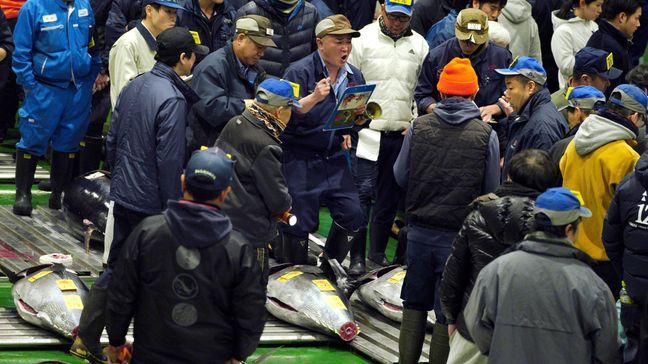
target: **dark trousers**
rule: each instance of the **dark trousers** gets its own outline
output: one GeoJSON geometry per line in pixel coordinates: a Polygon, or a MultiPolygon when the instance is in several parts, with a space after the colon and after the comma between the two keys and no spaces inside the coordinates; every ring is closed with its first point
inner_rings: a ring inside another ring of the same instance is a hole
{"type": "MultiPolygon", "coordinates": [[[[14,127],[16,119],[16,113],[18,109],[19,101],[23,99],[24,95],[22,87],[16,83],[16,74],[11,70],[12,62],[11,55],[10,55],[0,62],[0,135],[3,139],[6,134],[7,129],[14,127]]],[[[9,19],[8,24],[13,32],[17,19],[9,19]]]]}
{"type": "Polygon", "coordinates": [[[122,247],[131,233],[140,222],[150,215],[128,209],[115,203],[113,211],[114,222],[113,239],[108,258],[107,267],[95,283],[99,288],[107,289],[109,284],[111,275],[117,264],[122,247]]]}
{"type": "Polygon", "coordinates": [[[640,350],[648,350],[648,348],[640,348],[642,314],[641,305],[637,303],[632,304],[621,304],[621,309],[620,320],[624,330],[627,340],[623,354],[623,364],[635,364],[639,363],[640,355],[640,350]]]}
{"type": "Polygon", "coordinates": [[[393,169],[394,164],[400,152],[404,137],[400,132],[382,132],[380,142],[379,155],[376,162],[360,158],[357,158],[356,182],[360,199],[364,209],[368,212],[373,206],[373,211],[370,222],[382,225],[391,225],[396,215],[398,204],[401,194],[401,189],[394,178],[393,169]],[[372,199],[376,200],[372,207],[372,199]]]}
{"type": "Polygon", "coordinates": [[[324,202],[329,209],[333,220],[346,230],[355,231],[366,225],[366,215],[361,206],[357,191],[347,161],[342,153],[333,157],[317,156],[303,156],[284,149],[283,170],[293,203],[292,212],[298,219],[298,223],[293,226],[281,225],[281,232],[300,238],[306,238],[319,224],[319,214],[320,202],[324,202]]]}
{"type": "Polygon", "coordinates": [[[451,252],[451,246],[458,232],[453,230],[435,229],[426,228],[409,224],[408,228],[407,256],[408,266],[401,293],[404,308],[422,311],[428,311],[434,309],[437,321],[442,324],[446,322],[441,310],[439,290],[441,280],[446,261],[451,252]]]}
{"type": "Polygon", "coordinates": [[[593,268],[594,272],[604,281],[609,288],[616,302],[619,298],[621,287],[621,279],[610,261],[597,261],[593,268]]]}

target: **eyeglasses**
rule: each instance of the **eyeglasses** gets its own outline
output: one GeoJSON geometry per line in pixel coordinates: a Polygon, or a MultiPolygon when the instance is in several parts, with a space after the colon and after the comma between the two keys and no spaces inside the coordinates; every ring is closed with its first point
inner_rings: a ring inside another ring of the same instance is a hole
{"type": "Polygon", "coordinates": [[[397,15],[392,13],[388,13],[386,14],[387,18],[391,21],[408,22],[409,22],[411,18],[410,16],[404,15],[397,15]]]}

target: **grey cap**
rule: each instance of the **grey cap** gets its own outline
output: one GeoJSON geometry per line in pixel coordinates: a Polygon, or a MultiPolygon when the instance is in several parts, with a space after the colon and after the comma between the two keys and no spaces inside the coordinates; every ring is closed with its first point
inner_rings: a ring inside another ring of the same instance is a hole
{"type": "Polygon", "coordinates": [[[266,47],[278,47],[272,38],[274,32],[271,21],[263,16],[255,15],[246,15],[236,20],[236,33],[242,33],[246,35],[256,43],[266,47]]]}

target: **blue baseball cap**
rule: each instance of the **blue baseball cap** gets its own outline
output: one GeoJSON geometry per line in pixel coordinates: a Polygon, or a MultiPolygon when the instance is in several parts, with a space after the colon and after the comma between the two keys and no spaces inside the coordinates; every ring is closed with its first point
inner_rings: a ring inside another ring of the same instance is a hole
{"type": "Polygon", "coordinates": [[[507,76],[521,75],[531,80],[540,85],[545,85],[547,78],[546,72],[542,66],[536,59],[525,56],[520,56],[515,59],[507,69],[496,69],[495,71],[500,74],[507,76]]]}
{"type": "Polygon", "coordinates": [[[144,0],[142,7],[143,5],[143,7],[147,5],[153,4],[157,4],[163,6],[176,9],[185,9],[183,5],[181,5],[179,0],[144,0]]]}
{"type": "Polygon", "coordinates": [[[293,106],[300,109],[302,106],[297,98],[296,98],[294,89],[292,85],[289,81],[271,78],[268,78],[259,85],[256,92],[255,99],[257,102],[273,106],[293,106]]]}
{"type": "Polygon", "coordinates": [[[190,191],[195,190],[218,193],[230,185],[234,170],[235,161],[226,153],[217,147],[212,147],[206,149],[195,151],[192,155],[185,169],[185,183],[190,191]]]}
{"type": "Polygon", "coordinates": [[[575,58],[575,63],[573,69],[574,73],[577,71],[583,72],[591,74],[595,74],[608,79],[616,79],[622,74],[621,70],[613,66],[613,57],[612,53],[595,48],[589,47],[585,47],[576,53],[575,58]]]}
{"type": "Polygon", "coordinates": [[[392,13],[397,12],[402,13],[408,16],[412,16],[412,0],[385,0],[385,11],[388,13],[392,13]]]}
{"type": "Polygon", "coordinates": [[[568,107],[579,108],[585,110],[598,110],[605,107],[605,101],[606,103],[605,95],[599,90],[592,86],[578,86],[567,90],[567,105],[562,107],[557,111],[561,111],[568,107]]]}
{"type": "Polygon", "coordinates": [[[570,190],[561,186],[560,188],[551,188],[538,196],[535,203],[534,213],[544,213],[550,219],[552,226],[561,226],[566,225],[575,221],[580,217],[592,217],[591,211],[583,205],[582,199],[579,192],[570,190]]]}
{"type": "Polygon", "coordinates": [[[648,97],[641,89],[636,86],[628,84],[623,84],[616,87],[611,94],[608,101],[612,103],[623,107],[631,111],[633,111],[646,116],[648,103],[648,97]]]}

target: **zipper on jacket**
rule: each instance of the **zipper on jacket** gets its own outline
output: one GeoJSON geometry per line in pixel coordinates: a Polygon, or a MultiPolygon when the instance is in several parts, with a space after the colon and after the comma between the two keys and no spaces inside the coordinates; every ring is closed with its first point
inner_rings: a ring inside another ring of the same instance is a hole
{"type": "Polygon", "coordinates": [[[42,64],[41,69],[41,75],[45,74],[44,73],[45,68],[47,60],[48,60],[46,56],[45,57],[45,58],[42,64]]]}
{"type": "MultiPolygon", "coordinates": [[[[71,53],[71,48],[70,35],[71,37],[70,30],[70,19],[72,14],[74,10],[74,6],[70,1],[68,4],[67,25],[66,30],[68,45],[68,49],[71,53]]],[[[75,84],[75,79],[73,70],[73,66],[72,57],[70,59],[70,66],[71,82],[75,84]]]]}

